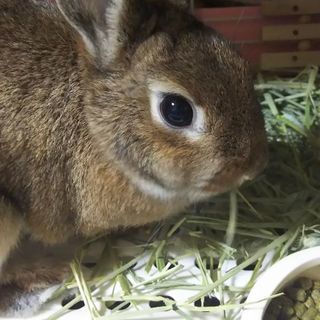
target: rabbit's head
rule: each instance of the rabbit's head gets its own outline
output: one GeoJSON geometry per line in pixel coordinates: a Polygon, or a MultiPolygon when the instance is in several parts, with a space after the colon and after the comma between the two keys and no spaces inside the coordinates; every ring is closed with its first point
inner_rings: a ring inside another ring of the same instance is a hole
{"type": "Polygon", "coordinates": [[[246,180],[254,178],[265,166],[267,157],[267,145],[262,114],[258,106],[248,65],[230,44],[211,29],[205,26],[172,1],[154,0],[59,0],[58,5],[68,23],[73,26],[79,54],[82,58],[86,80],[85,110],[91,134],[101,155],[114,163],[142,191],[159,198],[166,199],[175,195],[196,201],[237,186],[246,180]]]}

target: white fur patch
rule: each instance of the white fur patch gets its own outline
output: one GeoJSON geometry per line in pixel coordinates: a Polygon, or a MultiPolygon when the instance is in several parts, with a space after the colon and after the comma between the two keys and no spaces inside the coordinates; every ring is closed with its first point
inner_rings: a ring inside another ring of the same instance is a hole
{"type": "Polygon", "coordinates": [[[41,304],[47,302],[53,295],[57,290],[57,289],[61,287],[61,285],[59,284],[48,288],[40,292],[38,296],[39,297],[39,301],[41,304]]]}
{"type": "Polygon", "coordinates": [[[205,114],[203,108],[202,108],[194,103],[193,99],[188,92],[184,89],[175,84],[170,81],[152,81],[149,86],[150,92],[150,96],[151,114],[153,119],[158,123],[167,129],[182,134],[192,141],[196,141],[200,139],[205,131],[205,114]],[[189,100],[192,104],[195,111],[194,116],[193,122],[189,127],[185,128],[173,128],[166,124],[161,115],[159,106],[163,97],[163,94],[167,94],[170,93],[177,94],[184,97],[189,100]]]}
{"type": "Polygon", "coordinates": [[[47,289],[41,290],[37,292],[33,293],[27,293],[17,297],[17,299],[4,314],[7,317],[16,317],[23,318],[32,316],[40,309],[41,305],[48,301],[48,300],[55,292],[61,285],[56,285],[47,289]]]}
{"type": "Polygon", "coordinates": [[[125,174],[129,179],[132,184],[139,189],[139,191],[154,198],[162,200],[169,200],[175,197],[176,193],[170,190],[168,190],[155,182],[146,179],[140,176],[138,172],[133,171],[129,170],[123,168],[125,174]]]}
{"type": "Polygon", "coordinates": [[[212,195],[211,193],[207,193],[201,190],[191,190],[186,194],[188,194],[188,198],[190,203],[192,203],[202,201],[211,197],[212,197],[212,195]]]}
{"type": "Polygon", "coordinates": [[[144,179],[140,177],[136,177],[132,179],[132,182],[138,187],[140,191],[148,195],[161,200],[169,200],[175,197],[176,193],[172,191],[170,191],[155,183],[151,181],[144,179]]]}
{"type": "Polygon", "coordinates": [[[17,317],[21,318],[30,317],[40,308],[39,300],[36,294],[27,294],[18,298],[10,307],[5,313],[4,316],[9,317],[17,317]]]}
{"type": "Polygon", "coordinates": [[[208,198],[213,195],[205,192],[200,189],[186,189],[177,191],[173,190],[169,190],[158,184],[152,181],[140,177],[137,173],[127,172],[126,173],[127,176],[134,185],[138,188],[140,192],[147,195],[159,200],[168,202],[177,200],[188,203],[192,203],[200,201],[208,198]]]}

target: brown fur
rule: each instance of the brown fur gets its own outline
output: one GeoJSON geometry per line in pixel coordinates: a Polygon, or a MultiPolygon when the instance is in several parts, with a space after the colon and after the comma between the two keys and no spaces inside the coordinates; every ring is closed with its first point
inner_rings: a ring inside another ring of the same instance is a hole
{"type": "MultiPolygon", "coordinates": [[[[45,243],[60,243],[74,236],[93,236],[97,233],[150,223],[178,212],[196,200],[188,195],[195,192],[215,195],[239,184],[244,176],[252,178],[263,168],[266,160],[266,140],[261,113],[258,109],[248,68],[245,62],[227,42],[169,1],[143,0],[123,0],[120,17],[105,22],[104,10],[111,13],[115,2],[100,0],[90,1],[60,1],[60,5],[69,22],[56,10],[38,10],[29,0],[0,0],[0,189],[19,209],[28,233],[45,243]],[[187,92],[204,111],[206,118],[205,132],[199,141],[190,141],[179,134],[154,123],[151,117],[147,85],[150,80],[170,81],[187,92]],[[171,199],[163,200],[144,193],[127,177],[137,175],[177,194],[171,199]],[[195,185],[200,181],[207,183],[201,190],[195,185]]],[[[8,213],[0,212],[0,222],[7,220],[8,213]]]]}
{"type": "Polygon", "coordinates": [[[1,280],[1,284],[0,288],[3,286],[13,285],[18,287],[22,290],[26,292],[32,292],[36,290],[44,289],[53,284],[58,284],[62,282],[70,272],[69,263],[64,263],[61,261],[57,262],[57,259],[43,258],[42,257],[41,261],[27,261],[27,264],[16,264],[12,265],[10,263],[10,268],[4,269],[4,275],[1,280]]]}
{"type": "Polygon", "coordinates": [[[15,208],[9,203],[5,200],[0,197],[0,232],[0,271],[1,273],[2,266],[8,256],[10,252],[17,244],[20,236],[20,232],[23,227],[23,219],[15,208]]]}
{"type": "Polygon", "coordinates": [[[71,274],[69,264],[70,260],[57,259],[57,257],[50,257],[42,256],[40,260],[34,259],[10,259],[4,269],[2,277],[0,279],[0,314],[8,316],[19,315],[26,315],[26,311],[31,314],[39,308],[39,304],[41,304],[41,294],[49,287],[60,284],[64,280],[71,274]]]}

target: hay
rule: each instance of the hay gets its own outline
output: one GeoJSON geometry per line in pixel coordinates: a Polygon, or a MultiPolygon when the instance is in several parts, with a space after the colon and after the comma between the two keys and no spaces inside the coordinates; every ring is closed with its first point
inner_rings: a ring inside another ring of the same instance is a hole
{"type": "Polygon", "coordinates": [[[67,311],[69,307],[82,299],[86,304],[93,319],[140,319],[144,316],[167,310],[173,311],[182,319],[192,319],[189,312],[201,313],[206,311],[221,312],[223,319],[237,320],[244,305],[240,303],[247,295],[261,272],[266,268],[288,254],[305,248],[320,245],[320,124],[320,78],[317,67],[309,67],[294,78],[290,79],[259,75],[257,80],[256,89],[264,113],[270,144],[271,159],[268,168],[256,181],[247,184],[229,194],[222,195],[202,205],[192,208],[181,217],[155,226],[149,232],[148,237],[136,233],[127,235],[126,239],[139,254],[128,262],[120,258],[122,250],[117,247],[117,237],[104,239],[106,244],[98,264],[91,275],[85,277],[81,267],[82,259],[89,243],[78,254],[71,266],[74,276],[57,294],[78,286],[80,294],[76,298],[49,319],[56,319],[67,311]],[[197,261],[201,276],[196,284],[190,284],[185,280],[184,266],[179,262],[185,257],[191,257],[197,261]],[[183,301],[175,301],[157,296],[162,289],[184,289],[191,292],[190,297],[183,301]],[[251,278],[245,286],[232,285],[230,281],[251,264],[255,265],[251,278]],[[193,302],[208,295],[213,294],[220,296],[221,305],[214,307],[195,307],[193,302]],[[146,261],[143,267],[150,275],[145,278],[139,277],[131,267],[138,261],[146,261]],[[101,302],[122,300],[124,302],[112,311],[101,307],[101,302]],[[163,306],[152,310],[141,303],[151,300],[156,301],[163,300],[163,306]],[[237,260],[238,264],[226,272],[222,272],[222,267],[227,260],[237,260]],[[106,289],[117,285],[119,289],[108,295],[101,288],[106,289]],[[130,309],[119,311],[125,302],[133,303],[130,309]],[[154,264],[158,268],[157,272],[149,273],[154,264]],[[106,263],[113,269],[107,271],[106,263]]]}

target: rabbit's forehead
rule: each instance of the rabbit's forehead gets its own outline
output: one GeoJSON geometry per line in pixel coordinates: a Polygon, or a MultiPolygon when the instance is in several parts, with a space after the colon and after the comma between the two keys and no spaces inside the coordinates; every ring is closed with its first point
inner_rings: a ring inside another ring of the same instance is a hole
{"type": "Polygon", "coordinates": [[[212,110],[219,107],[223,102],[224,106],[233,104],[239,100],[236,96],[235,90],[232,89],[232,82],[227,79],[221,74],[218,73],[213,75],[201,74],[196,74],[191,71],[187,72],[182,70],[182,72],[172,70],[166,73],[155,75],[148,79],[147,83],[149,90],[156,92],[171,93],[175,93],[185,97],[195,105],[200,106],[203,110],[208,109],[212,110]]]}
{"type": "Polygon", "coordinates": [[[213,100],[218,103],[218,99],[222,98],[228,100],[233,98],[238,99],[236,96],[236,88],[247,86],[243,85],[249,81],[246,75],[246,67],[243,60],[233,50],[229,48],[228,44],[214,38],[214,36],[198,37],[192,34],[184,36],[174,45],[167,41],[168,45],[167,50],[161,50],[162,54],[159,56],[158,49],[152,60],[152,64],[148,70],[148,78],[156,79],[159,83],[165,79],[166,85],[180,91],[185,96],[199,104],[204,106],[208,104],[212,105],[213,100]]]}

